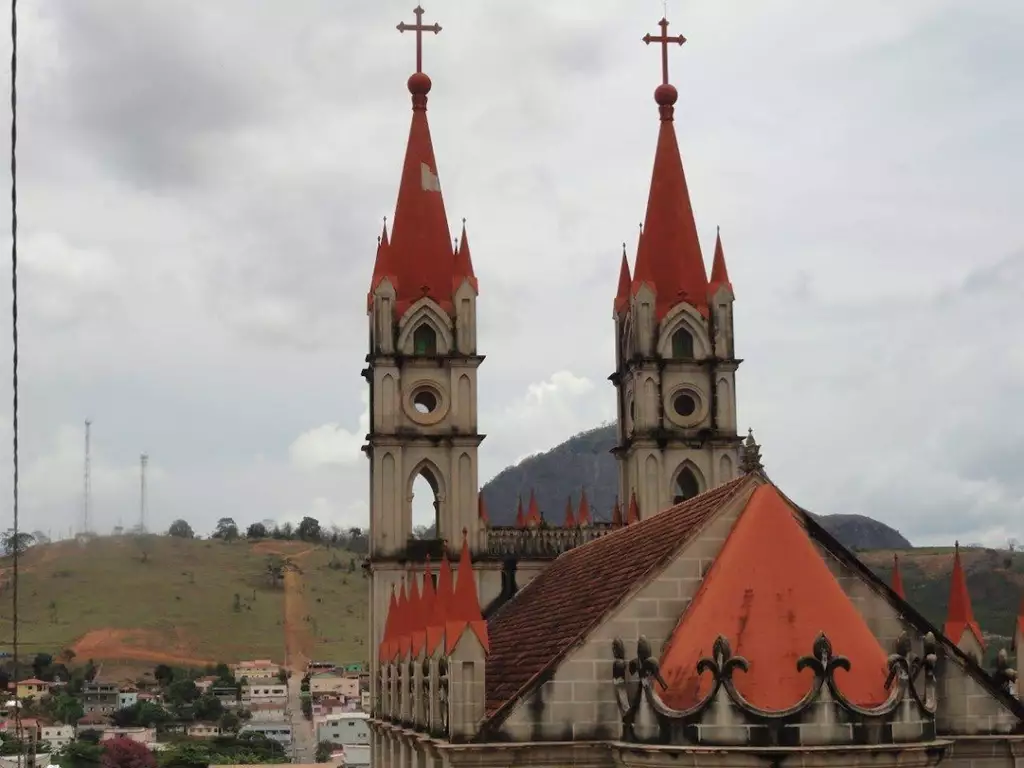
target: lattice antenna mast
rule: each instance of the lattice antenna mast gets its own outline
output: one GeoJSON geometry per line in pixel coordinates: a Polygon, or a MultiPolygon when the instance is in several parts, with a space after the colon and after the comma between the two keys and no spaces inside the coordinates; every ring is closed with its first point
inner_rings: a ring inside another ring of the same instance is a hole
{"type": "Polygon", "coordinates": [[[85,419],[85,450],[84,465],[83,488],[83,508],[82,533],[86,534],[90,533],[91,493],[92,495],[91,482],[91,419],[85,419]]]}
{"type": "Polygon", "coordinates": [[[147,482],[146,477],[149,458],[147,453],[140,454],[140,510],[139,529],[140,533],[146,533],[146,519],[148,502],[147,495],[147,482]]]}

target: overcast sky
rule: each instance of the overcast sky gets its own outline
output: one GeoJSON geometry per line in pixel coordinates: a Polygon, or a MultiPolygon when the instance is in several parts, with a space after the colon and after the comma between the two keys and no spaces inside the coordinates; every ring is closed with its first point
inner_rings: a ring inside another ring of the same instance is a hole
{"type": "MultiPolygon", "coordinates": [[[[82,519],[83,419],[93,418],[93,525],[138,522],[138,453],[150,452],[150,527],[161,528],[180,515],[205,534],[223,514],[241,522],[313,514],[326,524],[366,524],[368,465],[359,450],[365,430],[365,298],[382,217],[392,216],[411,111],[405,81],[414,66],[414,41],[394,27],[412,19],[413,0],[51,0],[21,5],[20,80],[21,427],[23,528],[65,533],[82,519]]],[[[863,513],[893,524],[916,543],[1002,542],[1024,536],[1024,348],[1019,305],[1024,286],[1021,180],[1024,176],[1024,6],[1017,0],[800,1],[670,0],[671,31],[690,40],[671,54],[672,80],[681,91],[675,121],[707,259],[719,224],[736,293],[739,419],[756,431],[770,475],[794,500],[819,513],[863,513]]],[[[482,483],[506,465],[614,416],[612,310],[622,240],[633,250],[646,202],[658,122],[652,93],[660,78],[659,54],[639,40],[663,15],[660,0],[429,1],[425,20],[445,29],[425,42],[425,69],[433,79],[429,116],[451,226],[466,216],[480,288],[482,483]]],[[[10,498],[10,446],[3,438],[2,493],[10,498]]]]}

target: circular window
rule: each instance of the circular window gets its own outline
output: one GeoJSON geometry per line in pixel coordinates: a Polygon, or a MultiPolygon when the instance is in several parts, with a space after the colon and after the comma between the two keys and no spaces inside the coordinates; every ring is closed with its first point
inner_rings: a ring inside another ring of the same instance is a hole
{"type": "Polygon", "coordinates": [[[694,397],[690,394],[686,392],[682,392],[673,398],[673,407],[677,414],[683,417],[688,417],[693,415],[697,409],[697,403],[694,397]]]}
{"type": "Polygon", "coordinates": [[[428,389],[421,389],[415,393],[412,399],[413,405],[418,413],[424,415],[428,415],[434,412],[437,408],[439,404],[439,400],[436,394],[428,389]]]}

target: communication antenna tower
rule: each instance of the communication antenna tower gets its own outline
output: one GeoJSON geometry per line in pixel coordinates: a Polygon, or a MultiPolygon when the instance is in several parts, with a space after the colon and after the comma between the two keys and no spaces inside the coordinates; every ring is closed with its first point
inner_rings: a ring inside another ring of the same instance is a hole
{"type": "Polygon", "coordinates": [[[147,491],[146,474],[149,457],[145,452],[140,455],[140,514],[139,527],[140,533],[146,533],[147,496],[147,491]]]}
{"type": "Polygon", "coordinates": [[[87,534],[90,530],[91,492],[91,419],[85,419],[85,449],[84,468],[83,491],[83,510],[82,533],[87,534]]]}

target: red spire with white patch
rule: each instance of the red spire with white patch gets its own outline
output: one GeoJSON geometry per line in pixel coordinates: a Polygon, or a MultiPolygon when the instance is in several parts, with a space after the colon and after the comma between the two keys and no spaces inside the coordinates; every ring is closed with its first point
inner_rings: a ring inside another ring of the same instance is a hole
{"type": "Polygon", "coordinates": [[[706,317],[708,313],[708,282],[693,212],[673,123],[674,105],[678,98],[677,89],[668,82],[668,44],[673,43],[681,45],[686,41],[683,36],[668,37],[668,21],[663,18],[659,23],[663,34],[658,36],[646,35],[644,43],[660,42],[662,51],[662,84],[655,89],[655,100],[658,105],[661,120],[644,226],[633,274],[632,290],[633,296],[646,284],[655,294],[655,319],[659,321],[681,302],[688,303],[706,317]]]}
{"type": "Polygon", "coordinates": [[[468,629],[475,635],[485,651],[490,647],[486,622],[483,618],[469,549],[467,531],[463,529],[463,541],[453,599],[448,608],[445,635],[446,652],[451,653],[456,647],[464,632],[468,629]]]}
{"type": "Polygon", "coordinates": [[[455,256],[454,274],[452,290],[456,292],[464,282],[468,282],[475,293],[479,292],[477,279],[474,272],[464,218],[462,230],[455,256]]]}
{"type": "Polygon", "coordinates": [[[382,227],[382,232],[378,239],[378,245],[370,287],[367,297],[368,310],[372,306],[373,300],[373,293],[385,278],[389,279],[395,287],[397,283],[389,259],[389,243],[386,217],[382,227]]]}
{"type": "Polygon", "coordinates": [[[734,291],[729,277],[721,239],[720,230],[716,231],[716,241],[710,281],[709,282],[709,297],[713,295],[720,287],[726,287],[730,292],[734,291]]]}

